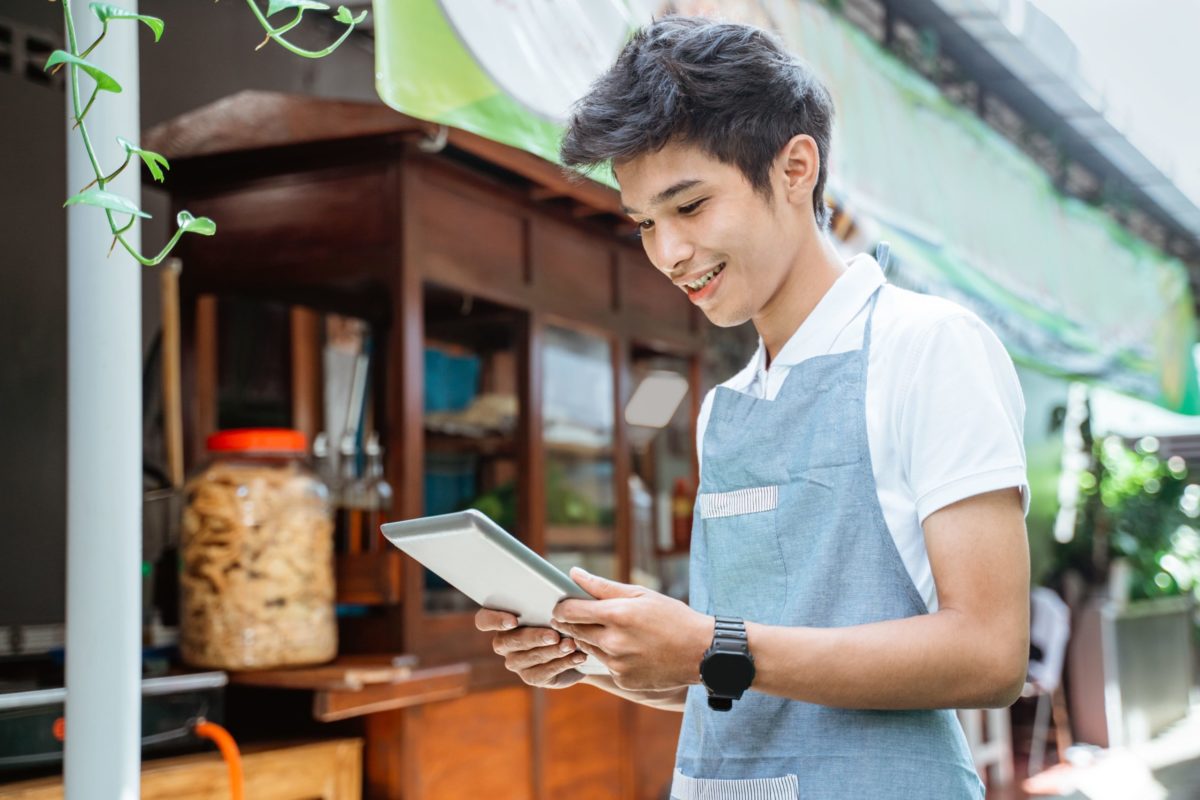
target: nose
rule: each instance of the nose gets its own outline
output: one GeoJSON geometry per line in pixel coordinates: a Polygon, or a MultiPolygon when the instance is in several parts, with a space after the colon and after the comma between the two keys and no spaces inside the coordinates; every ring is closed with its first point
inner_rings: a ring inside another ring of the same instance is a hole
{"type": "Polygon", "coordinates": [[[652,244],[643,240],[648,246],[648,255],[659,270],[665,273],[669,276],[683,271],[679,265],[687,263],[694,256],[694,248],[683,230],[666,224],[659,223],[655,225],[652,244]]]}

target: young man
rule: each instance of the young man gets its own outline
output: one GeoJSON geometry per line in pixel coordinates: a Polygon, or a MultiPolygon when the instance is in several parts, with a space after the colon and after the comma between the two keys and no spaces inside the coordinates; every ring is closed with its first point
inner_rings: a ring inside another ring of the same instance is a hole
{"type": "Polygon", "coordinates": [[[1012,363],[994,334],[972,313],[947,301],[888,286],[878,262],[865,254],[843,264],[827,237],[823,197],[833,109],[827,90],[770,35],[752,27],[666,17],[639,32],[577,107],[561,149],[569,167],[612,164],[626,212],[638,225],[649,260],[719,327],[753,321],[761,342],[747,368],[705,396],[699,422],[701,479],[694,517],[690,606],[649,590],[572,571],[572,575],[597,601],[565,600],[556,607],[554,629],[515,628],[513,615],[482,609],[476,625],[495,634],[494,649],[530,685],[559,688],[582,680],[630,700],[684,711],[672,798],[979,798],[983,791],[952,708],[1005,706],[1015,699],[1024,680],[1028,647],[1028,557],[1024,517],[1028,501],[1022,440],[1024,404],[1012,363]],[[586,654],[594,654],[612,674],[584,677],[574,669],[586,654]]]}

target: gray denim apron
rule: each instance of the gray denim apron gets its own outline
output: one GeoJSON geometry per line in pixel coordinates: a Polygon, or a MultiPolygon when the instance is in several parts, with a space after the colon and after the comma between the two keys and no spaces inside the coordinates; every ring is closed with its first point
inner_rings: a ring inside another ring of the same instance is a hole
{"type": "MultiPolygon", "coordinates": [[[[929,613],[898,553],[879,504],[868,445],[865,412],[867,366],[877,289],[870,302],[861,350],[814,357],[793,366],[774,401],[718,386],[703,443],[702,477],[694,515],[690,569],[691,606],[708,614],[736,616],[767,625],[826,627],[851,626],[929,613]]],[[[750,689],[727,713],[708,709],[704,687],[692,686],[688,693],[671,792],[673,800],[798,800],[848,799],[949,800],[984,797],[962,729],[953,710],[883,711],[837,709],[763,694],[750,689]]]]}

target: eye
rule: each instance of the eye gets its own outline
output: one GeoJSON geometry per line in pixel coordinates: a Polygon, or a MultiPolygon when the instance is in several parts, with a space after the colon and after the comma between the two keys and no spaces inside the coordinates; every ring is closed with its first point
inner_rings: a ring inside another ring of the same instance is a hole
{"type": "Polygon", "coordinates": [[[637,232],[639,237],[645,232],[652,230],[654,224],[652,220],[644,220],[637,223],[637,232]]]}
{"type": "Polygon", "coordinates": [[[707,198],[703,198],[688,205],[679,207],[678,211],[682,214],[691,214],[698,210],[702,204],[706,201],[707,198]]]}

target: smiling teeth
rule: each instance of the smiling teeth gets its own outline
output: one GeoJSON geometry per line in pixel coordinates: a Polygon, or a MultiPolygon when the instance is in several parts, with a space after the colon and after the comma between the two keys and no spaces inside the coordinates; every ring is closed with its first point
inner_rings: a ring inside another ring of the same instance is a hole
{"type": "Polygon", "coordinates": [[[725,265],[722,263],[695,281],[685,284],[691,291],[697,291],[701,289],[723,270],[725,265]]]}

